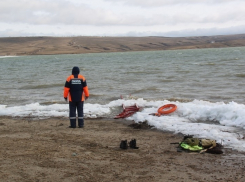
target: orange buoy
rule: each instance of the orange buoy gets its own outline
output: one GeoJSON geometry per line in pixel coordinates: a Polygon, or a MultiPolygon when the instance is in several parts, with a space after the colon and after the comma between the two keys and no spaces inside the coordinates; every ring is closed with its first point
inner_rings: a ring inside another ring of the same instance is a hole
{"type": "Polygon", "coordinates": [[[155,114],[159,116],[161,115],[164,114],[169,114],[173,112],[177,109],[177,106],[174,104],[167,104],[162,106],[158,109],[158,113],[155,114]]]}

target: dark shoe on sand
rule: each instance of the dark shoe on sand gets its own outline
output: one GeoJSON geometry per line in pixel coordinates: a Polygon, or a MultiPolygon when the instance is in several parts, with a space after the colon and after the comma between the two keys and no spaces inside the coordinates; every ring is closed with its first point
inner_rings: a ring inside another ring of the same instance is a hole
{"type": "Polygon", "coordinates": [[[136,139],[134,139],[130,141],[129,144],[130,148],[136,149],[140,148],[136,146],[136,139]]]}
{"type": "Polygon", "coordinates": [[[127,149],[128,147],[127,140],[122,140],[120,144],[120,148],[123,149],[127,149]]]}

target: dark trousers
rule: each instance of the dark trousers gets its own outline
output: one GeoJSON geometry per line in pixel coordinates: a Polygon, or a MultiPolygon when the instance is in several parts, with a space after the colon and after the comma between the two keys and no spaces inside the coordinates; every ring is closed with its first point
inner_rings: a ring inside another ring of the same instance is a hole
{"type": "Polygon", "coordinates": [[[83,127],[84,125],[83,112],[83,108],[84,102],[82,101],[78,102],[69,102],[69,111],[70,125],[72,128],[76,128],[76,110],[78,114],[78,125],[79,127],[83,127]]]}

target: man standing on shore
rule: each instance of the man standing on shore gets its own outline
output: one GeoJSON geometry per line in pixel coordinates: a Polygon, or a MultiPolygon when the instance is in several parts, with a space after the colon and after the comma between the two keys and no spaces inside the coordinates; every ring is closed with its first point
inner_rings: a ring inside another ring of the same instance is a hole
{"type": "Polygon", "coordinates": [[[77,109],[78,117],[78,126],[79,128],[83,128],[84,124],[83,111],[84,100],[86,100],[89,96],[89,91],[87,85],[86,80],[84,76],[79,74],[80,73],[80,69],[77,67],[73,67],[72,71],[72,75],[69,76],[66,81],[64,89],[64,98],[67,102],[67,97],[69,97],[69,108],[70,128],[76,128],[76,111],[77,109]]]}

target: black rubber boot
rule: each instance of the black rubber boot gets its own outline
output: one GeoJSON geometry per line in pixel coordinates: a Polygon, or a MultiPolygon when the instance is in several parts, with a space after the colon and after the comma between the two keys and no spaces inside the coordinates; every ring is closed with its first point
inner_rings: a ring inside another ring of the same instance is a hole
{"type": "Polygon", "coordinates": [[[136,149],[140,148],[136,146],[136,139],[134,139],[130,141],[129,144],[130,148],[136,149]]]}
{"type": "Polygon", "coordinates": [[[120,144],[120,148],[123,149],[127,149],[128,147],[127,140],[122,140],[120,144]]]}

